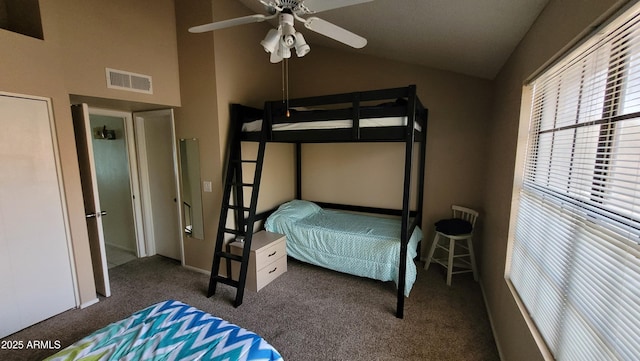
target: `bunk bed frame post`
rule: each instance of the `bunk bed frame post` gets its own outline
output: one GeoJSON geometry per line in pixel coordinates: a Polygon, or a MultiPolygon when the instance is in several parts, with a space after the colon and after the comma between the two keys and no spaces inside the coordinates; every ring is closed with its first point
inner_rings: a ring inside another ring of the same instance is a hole
{"type": "Polygon", "coordinates": [[[302,200],[302,143],[295,143],[295,152],[296,182],[296,199],[302,200]]]}
{"type": "Polygon", "coordinates": [[[402,207],[400,247],[399,270],[399,276],[397,294],[397,301],[396,318],[403,318],[404,314],[404,303],[405,299],[404,295],[406,280],[406,268],[407,250],[410,233],[410,208],[411,180],[413,152],[415,137],[414,125],[416,109],[416,87],[413,85],[408,87],[407,119],[405,143],[405,154],[404,183],[402,207]]]}
{"type": "MultiPolygon", "coordinates": [[[[417,225],[422,227],[422,219],[424,207],[424,182],[425,178],[426,158],[427,136],[427,123],[425,120],[425,123],[422,127],[420,134],[419,142],[421,143],[419,165],[418,196],[418,204],[417,225]]],[[[424,117],[426,121],[428,118],[428,110],[426,109],[420,104],[421,111],[424,111],[424,117]]]]}
{"type": "Polygon", "coordinates": [[[353,93],[352,104],[353,113],[352,118],[353,116],[352,133],[352,138],[358,140],[361,138],[360,131],[360,97],[359,93],[353,93]]]}

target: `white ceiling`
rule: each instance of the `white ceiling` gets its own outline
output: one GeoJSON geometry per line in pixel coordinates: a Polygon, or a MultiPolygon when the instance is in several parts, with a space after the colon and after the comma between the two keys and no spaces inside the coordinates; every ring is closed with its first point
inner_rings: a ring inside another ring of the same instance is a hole
{"type": "MultiPolygon", "coordinates": [[[[303,33],[312,50],[315,44],[426,66],[489,79],[493,79],[549,0],[375,0],[371,2],[322,12],[314,15],[367,38],[368,44],[362,49],[352,49],[340,43],[315,34],[297,22],[296,29],[303,33]]],[[[238,0],[256,13],[267,14],[264,6],[257,0],[238,0]]]]}

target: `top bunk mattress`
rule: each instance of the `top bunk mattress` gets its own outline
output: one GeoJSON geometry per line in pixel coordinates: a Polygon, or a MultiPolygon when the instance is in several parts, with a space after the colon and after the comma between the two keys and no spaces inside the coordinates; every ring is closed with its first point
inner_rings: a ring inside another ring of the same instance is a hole
{"type": "Polygon", "coordinates": [[[267,142],[319,143],[342,142],[404,142],[412,136],[417,142],[425,141],[428,113],[417,96],[414,84],[406,87],[327,95],[293,99],[286,101],[267,101],[262,109],[232,104],[231,113],[234,130],[241,134],[241,139],[251,141],[260,141],[264,135],[267,142]]]}
{"type": "MultiPolygon", "coordinates": [[[[307,130],[330,129],[341,129],[353,127],[353,119],[344,119],[342,120],[305,121],[307,122],[285,123],[273,124],[272,129],[274,131],[307,130]]],[[[360,119],[359,124],[360,128],[386,127],[403,126],[407,126],[407,116],[401,117],[392,117],[370,118],[360,119]]],[[[257,132],[261,130],[263,121],[261,118],[252,122],[244,123],[242,127],[242,132],[257,132]]],[[[421,131],[421,126],[416,122],[414,122],[414,129],[421,131]]]]}

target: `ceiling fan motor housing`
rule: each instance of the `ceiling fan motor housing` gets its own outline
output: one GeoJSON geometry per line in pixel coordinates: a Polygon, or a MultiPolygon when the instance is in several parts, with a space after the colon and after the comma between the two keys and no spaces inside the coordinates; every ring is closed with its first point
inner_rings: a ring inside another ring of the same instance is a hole
{"type": "MultiPolygon", "coordinates": [[[[278,0],[274,2],[276,3],[271,3],[270,6],[276,8],[277,10],[287,12],[287,11],[294,12],[299,15],[307,14],[312,12],[303,4],[303,1],[297,0],[278,0]]],[[[260,1],[263,3],[264,5],[264,1],[260,1]]]]}

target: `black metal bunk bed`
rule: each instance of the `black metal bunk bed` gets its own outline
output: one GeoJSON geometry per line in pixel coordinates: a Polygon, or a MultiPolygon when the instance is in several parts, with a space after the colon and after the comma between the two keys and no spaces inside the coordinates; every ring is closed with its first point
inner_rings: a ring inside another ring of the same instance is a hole
{"type": "Polygon", "coordinates": [[[301,151],[303,143],[392,142],[401,142],[405,144],[405,158],[402,209],[393,209],[315,202],[320,206],[334,209],[400,216],[401,222],[399,272],[396,317],[403,319],[406,266],[407,246],[414,229],[420,225],[422,216],[427,122],[428,112],[417,97],[415,84],[406,87],[293,99],[289,100],[286,109],[282,101],[266,102],[263,110],[235,104],[231,106],[231,124],[225,185],[220,223],[212,267],[208,296],[212,296],[215,292],[217,281],[237,287],[235,306],[242,304],[250,246],[255,222],[266,219],[270,212],[256,214],[257,199],[266,142],[294,143],[296,151],[296,198],[302,199],[301,151]],[[421,143],[418,165],[417,210],[410,210],[410,199],[412,188],[412,170],[416,143],[421,143]],[[225,234],[230,234],[245,241],[244,253],[241,257],[222,250],[225,241],[225,234]],[[239,281],[218,274],[221,258],[227,259],[227,271],[230,276],[230,261],[241,262],[239,281]],[[259,142],[257,159],[248,160],[242,159],[241,142],[259,142]],[[255,173],[253,181],[247,183],[242,176],[242,164],[255,163],[255,173]],[[235,216],[235,228],[227,228],[227,215],[231,210],[235,216]],[[243,198],[246,187],[252,188],[250,205],[246,206],[243,198]]]}

